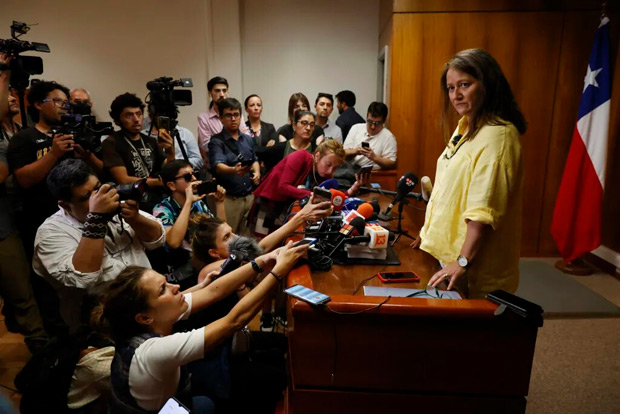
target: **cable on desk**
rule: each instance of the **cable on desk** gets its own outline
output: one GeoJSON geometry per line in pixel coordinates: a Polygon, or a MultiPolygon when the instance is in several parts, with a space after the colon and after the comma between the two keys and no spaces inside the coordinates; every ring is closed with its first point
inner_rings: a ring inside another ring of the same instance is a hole
{"type": "Polygon", "coordinates": [[[359,283],[355,289],[352,294],[355,295],[364,284],[368,281],[378,276],[377,275],[377,274],[374,275],[369,277],[363,280],[359,283]]]}
{"type": "Polygon", "coordinates": [[[388,296],[385,300],[378,304],[369,308],[358,311],[352,312],[341,312],[333,310],[330,306],[326,304],[324,305],[326,309],[327,309],[333,313],[341,315],[352,315],[359,314],[370,311],[376,309],[377,309],[387,302],[391,297],[392,296],[388,296]]]}

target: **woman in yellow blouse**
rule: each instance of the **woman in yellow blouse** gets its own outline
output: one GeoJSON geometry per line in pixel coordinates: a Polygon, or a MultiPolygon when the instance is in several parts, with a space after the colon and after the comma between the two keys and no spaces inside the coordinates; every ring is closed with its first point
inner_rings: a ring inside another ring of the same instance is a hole
{"type": "Polygon", "coordinates": [[[427,208],[425,220],[417,245],[439,260],[443,268],[432,276],[429,283],[434,286],[446,281],[449,290],[456,284],[469,298],[484,298],[491,290],[502,289],[514,293],[518,287],[522,202],[523,170],[519,137],[526,131],[526,122],[516,102],[510,87],[496,60],[484,50],[468,49],[458,53],[445,65],[441,79],[441,88],[444,99],[443,120],[444,133],[447,145],[437,162],[435,184],[427,208]],[[450,104],[461,117],[457,127],[450,137],[447,133],[447,121],[450,104]]]}

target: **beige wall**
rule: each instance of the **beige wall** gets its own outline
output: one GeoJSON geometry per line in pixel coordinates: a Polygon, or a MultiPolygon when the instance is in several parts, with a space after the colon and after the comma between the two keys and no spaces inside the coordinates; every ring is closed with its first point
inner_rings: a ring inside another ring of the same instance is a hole
{"type": "Polygon", "coordinates": [[[36,24],[23,39],[33,41],[49,43],[51,54],[40,54],[44,60],[44,74],[34,77],[49,80],[55,80],[69,87],[83,87],[91,91],[95,112],[101,120],[109,120],[108,112],[110,104],[114,97],[127,91],[136,93],[143,100],[147,92],[146,82],[159,76],[192,77],[194,82],[193,93],[194,105],[181,108],[180,123],[195,131],[197,115],[206,108],[206,81],[207,77],[206,46],[206,33],[207,3],[203,0],[185,0],[175,3],[164,0],[121,0],[91,1],[65,0],[57,2],[40,0],[2,0],[0,7],[0,38],[10,37],[9,27],[13,19],[36,24]]]}
{"type": "MultiPolygon", "coordinates": [[[[49,43],[51,54],[40,54],[44,59],[44,74],[35,78],[58,81],[69,87],[83,87],[91,91],[96,115],[102,120],[109,120],[109,106],[114,97],[127,91],[133,92],[143,99],[147,92],[145,82],[160,76],[191,77],[194,82],[193,93],[194,105],[181,108],[180,123],[195,132],[197,115],[207,108],[206,82],[211,76],[222,75],[230,81],[230,95],[242,101],[250,93],[259,93],[265,101],[264,119],[279,126],[285,122],[288,99],[291,93],[301,91],[307,95],[312,105],[318,91],[336,93],[343,89],[353,90],[358,98],[357,109],[363,116],[369,103],[376,98],[377,72],[377,40],[379,36],[379,0],[306,1],[298,0],[181,0],[174,2],[167,0],[64,0],[60,2],[25,0],[0,0],[0,38],[8,38],[12,19],[38,24],[23,39],[49,43]]],[[[333,121],[338,116],[334,110],[333,121]]]]}
{"type": "MultiPolygon", "coordinates": [[[[368,105],[376,98],[377,72],[377,40],[379,36],[379,0],[316,0],[311,2],[296,0],[277,0],[263,1],[247,0],[242,2],[242,28],[243,88],[244,96],[257,92],[264,100],[263,119],[274,124],[277,128],[287,121],[288,99],[292,93],[301,92],[307,96],[312,107],[318,92],[336,93],[345,89],[353,90],[357,97],[356,110],[364,117],[368,105]]],[[[335,110],[330,119],[334,122],[339,113],[335,110]]]]}

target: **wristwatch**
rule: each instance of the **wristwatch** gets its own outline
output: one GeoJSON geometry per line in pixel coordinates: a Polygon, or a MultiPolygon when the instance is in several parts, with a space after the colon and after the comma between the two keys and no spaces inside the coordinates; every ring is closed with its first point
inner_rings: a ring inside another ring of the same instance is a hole
{"type": "Polygon", "coordinates": [[[457,262],[460,267],[465,268],[469,267],[470,265],[471,264],[467,258],[461,255],[459,255],[457,259],[457,262]]]}

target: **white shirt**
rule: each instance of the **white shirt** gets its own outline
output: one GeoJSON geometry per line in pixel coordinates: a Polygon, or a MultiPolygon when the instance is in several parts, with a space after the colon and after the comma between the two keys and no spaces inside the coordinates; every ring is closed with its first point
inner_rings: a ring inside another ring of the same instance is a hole
{"type": "MultiPolygon", "coordinates": [[[[155,411],[160,409],[170,397],[174,395],[177,389],[180,378],[180,367],[192,361],[204,358],[204,327],[188,332],[177,333],[163,337],[150,338],[137,348],[132,359],[129,371],[129,386],[131,394],[139,406],[147,410],[155,411]]],[[[191,312],[192,304],[192,297],[190,293],[184,295],[189,308],[179,319],[186,319],[191,312]]]]}
{"type": "MultiPolygon", "coordinates": [[[[352,149],[360,147],[362,142],[368,142],[371,148],[378,156],[387,158],[393,161],[397,160],[397,144],[394,135],[385,126],[377,135],[369,136],[365,123],[361,124],[357,124],[352,126],[346,138],[344,145],[344,149],[352,149]]],[[[382,168],[363,155],[356,155],[350,163],[360,166],[372,165],[374,170],[382,168]]]]}
{"type": "Polygon", "coordinates": [[[165,244],[165,232],[162,224],[150,214],[140,211],[141,215],[158,223],[161,228],[161,236],[153,242],[143,242],[135,235],[135,231],[125,222],[121,225],[117,215],[107,224],[111,232],[105,237],[102,267],[94,272],[83,273],[74,268],[72,260],[82,237],[83,224],[68,213],[61,207],[57,212],[45,220],[38,230],[35,239],[33,266],[35,273],[50,281],[58,292],[61,305],[61,314],[70,327],[76,327],[79,322],[81,300],[84,293],[99,294],[105,282],[115,279],[127,266],[132,265],[152,268],[144,249],[152,250],[165,244]]]}
{"type": "Polygon", "coordinates": [[[322,127],[324,131],[324,135],[325,139],[334,139],[342,144],[343,140],[342,131],[340,127],[335,124],[331,124],[328,122],[322,127]]]}

